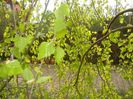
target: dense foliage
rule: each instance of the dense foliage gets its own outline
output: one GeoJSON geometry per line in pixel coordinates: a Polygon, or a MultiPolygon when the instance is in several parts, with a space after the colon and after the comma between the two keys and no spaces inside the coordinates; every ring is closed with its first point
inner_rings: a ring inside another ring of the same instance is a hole
{"type": "MultiPolygon", "coordinates": [[[[114,9],[108,5],[108,0],[91,0],[88,5],[87,0],[85,0],[82,3],[77,0],[64,0],[61,4],[55,3],[55,8],[52,12],[46,8],[48,8],[49,0],[45,0],[45,4],[42,6],[45,6],[44,11],[40,11],[41,3],[37,0],[20,0],[19,5],[21,7],[21,11],[17,6],[17,11],[13,8],[8,7],[9,3],[5,0],[6,1],[0,1],[0,97],[3,99],[8,98],[12,99],[16,98],[21,99],[90,99],[100,99],[98,98],[107,99],[105,98],[114,99],[118,99],[120,98],[129,99],[133,97],[133,75],[133,46],[133,18],[132,11],[133,13],[133,8],[128,9],[122,8],[122,4],[118,0],[114,1],[117,2],[117,7],[114,9]],[[48,72],[50,68],[50,74],[48,72]]],[[[16,7],[15,2],[13,7],[16,7]]]]}

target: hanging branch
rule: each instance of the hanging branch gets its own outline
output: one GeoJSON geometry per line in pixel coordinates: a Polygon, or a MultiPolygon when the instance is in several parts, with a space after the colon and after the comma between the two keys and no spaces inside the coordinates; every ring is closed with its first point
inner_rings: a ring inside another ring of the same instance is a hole
{"type": "Polygon", "coordinates": [[[111,31],[110,30],[111,25],[112,25],[117,18],[121,15],[127,12],[133,12],[133,8],[131,8],[126,10],[125,10],[119,13],[113,18],[109,24],[106,32],[105,31],[105,35],[92,44],[84,54],[82,58],[78,69],[77,74],[76,80],[74,86],[76,86],[76,90],[78,86],[78,84],[79,76],[81,68],[83,64],[84,60],[85,57],[88,53],[93,47],[95,45],[99,42],[105,39],[106,39],[106,37],[110,36],[108,35],[116,31],[124,29],[132,29],[133,27],[133,26],[126,26],[115,29],[111,31]]]}

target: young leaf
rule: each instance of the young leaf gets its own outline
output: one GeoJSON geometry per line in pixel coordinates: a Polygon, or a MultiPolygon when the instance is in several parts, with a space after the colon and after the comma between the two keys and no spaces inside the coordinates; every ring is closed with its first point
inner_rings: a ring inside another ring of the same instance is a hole
{"type": "Polygon", "coordinates": [[[55,59],[58,65],[59,64],[61,63],[63,56],[64,58],[65,52],[64,51],[61,47],[57,47],[55,51],[55,59]]]}
{"type": "Polygon", "coordinates": [[[120,35],[120,31],[117,31],[117,32],[110,34],[109,37],[112,42],[117,43],[118,42],[118,38],[120,35]]]}
{"type": "Polygon", "coordinates": [[[0,78],[7,78],[9,76],[17,75],[22,73],[23,71],[21,67],[21,65],[19,61],[18,60],[14,60],[12,61],[8,61],[4,64],[1,64],[0,67],[0,78]]]}
{"type": "Polygon", "coordinates": [[[64,20],[66,15],[67,16],[68,16],[70,11],[69,12],[69,8],[67,4],[61,4],[61,5],[55,12],[55,17],[56,17],[55,21],[55,25],[54,30],[58,38],[59,37],[63,37],[66,33],[66,30],[65,32],[61,32],[66,29],[66,24],[64,20]],[[61,33],[61,34],[60,35],[60,33],[61,33]],[[62,34],[63,34],[63,35],[62,36],[62,34]]]}
{"type": "Polygon", "coordinates": [[[25,68],[27,69],[24,69],[23,74],[22,74],[24,79],[28,81],[33,79],[34,78],[33,74],[29,68],[25,68]]]}
{"type": "Polygon", "coordinates": [[[66,25],[63,19],[56,19],[55,22],[55,28],[54,26],[55,33],[57,33],[61,31],[66,28],[66,25]]]}
{"type": "Polygon", "coordinates": [[[36,83],[44,83],[51,79],[51,76],[48,76],[44,77],[39,77],[36,83]]]}
{"type": "Polygon", "coordinates": [[[15,60],[7,62],[5,66],[7,67],[8,76],[17,75],[22,73],[23,71],[23,70],[19,61],[18,60],[15,60]]]}
{"type": "Polygon", "coordinates": [[[65,29],[61,30],[60,32],[56,33],[56,38],[59,39],[64,37],[67,32],[67,30],[65,29]]]}
{"type": "Polygon", "coordinates": [[[61,4],[60,6],[55,12],[56,19],[64,19],[64,16],[69,16],[70,11],[69,8],[68,4],[61,4]]]}
{"type": "Polygon", "coordinates": [[[5,65],[1,64],[0,65],[0,78],[7,78],[8,76],[7,67],[5,65]]]}
{"type": "Polygon", "coordinates": [[[53,44],[53,43],[46,42],[42,42],[39,47],[38,51],[39,51],[38,55],[38,59],[41,59],[45,57],[49,57],[51,55],[55,52],[55,48],[53,44]]]}
{"type": "Polygon", "coordinates": [[[19,52],[19,48],[11,48],[11,53],[17,58],[21,58],[21,53],[19,52]]]}
{"type": "Polygon", "coordinates": [[[19,29],[22,33],[23,31],[24,33],[25,27],[24,23],[20,23],[19,25],[19,29]]]}
{"type": "Polygon", "coordinates": [[[23,37],[17,36],[19,37],[15,37],[14,41],[15,45],[15,47],[19,49],[20,50],[18,51],[23,53],[28,44],[31,42],[32,37],[28,36],[29,37],[23,37]]]}

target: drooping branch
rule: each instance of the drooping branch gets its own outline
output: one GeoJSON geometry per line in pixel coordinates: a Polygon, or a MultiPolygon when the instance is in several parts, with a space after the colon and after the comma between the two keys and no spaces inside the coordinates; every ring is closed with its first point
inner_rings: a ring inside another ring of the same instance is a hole
{"type": "Polygon", "coordinates": [[[74,86],[76,86],[77,88],[78,84],[79,76],[81,68],[83,64],[84,60],[85,57],[88,53],[93,47],[95,45],[99,42],[105,39],[106,39],[106,37],[110,36],[108,35],[116,31],[124,29],[129,29],[133,28],[133,26],[126,26],[115,29],[111,31],[109,31],[111,26],[118,17],[123,14],[127,12],[133,12],[133,8],[131,8],[126,10],[125,10],[119,13],[113,18],[109,24],[104,36],[99,39],[90,46],[85,53],[84,53],[79,66],[78,68],[76,80],[74,86]]]}

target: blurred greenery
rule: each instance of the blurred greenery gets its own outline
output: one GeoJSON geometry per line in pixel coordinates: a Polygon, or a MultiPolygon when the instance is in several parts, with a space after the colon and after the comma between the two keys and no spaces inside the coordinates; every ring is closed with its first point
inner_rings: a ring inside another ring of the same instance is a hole
{"type": "MultiPolygon", "coordinates": [[[[0,98],[5,99],[5,98],[10,99],[68,99],[100,99],[98,98],[107,99],[133,99],[133,47],[133,27],[132,29],[133,22],[133,14],[132,16],[133,9],[130,9],[129,13],[125,13],[117,17],[113,22],[109,28],[108,26],[114,17],[120,12],[126,10],[126,6],[124,6],[120,0],[114,0],[116,3],[116,8],[111,7],[107,0],[91,0],[88,5],[87,0],[82,1],[82,3],[78,0],[62,0],[60,4],[57,0],[54,5],[55,9],[51,11],[46,7],[51,6],[47,4],[52,0],[45,0],[44,8],[41,6],[41,2],[37,0],[20,0],[19,5],[22,9],[20,11],[16,11],[11,9],[11,5],[7,4],[7,0],[2,0],[4,1],[0,1],[0,98]]],[[[13,0],[14,6],[15,4],[13,0]]]]}

